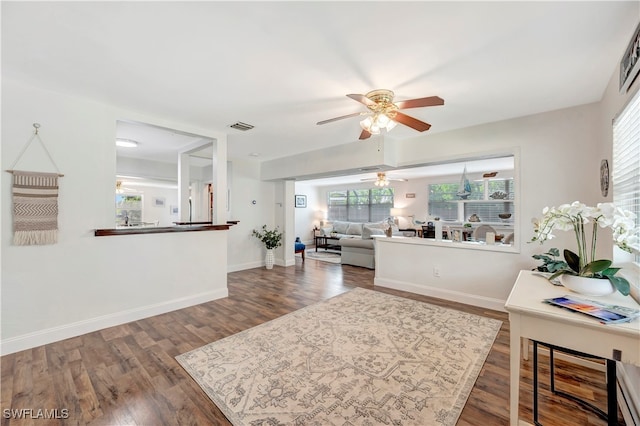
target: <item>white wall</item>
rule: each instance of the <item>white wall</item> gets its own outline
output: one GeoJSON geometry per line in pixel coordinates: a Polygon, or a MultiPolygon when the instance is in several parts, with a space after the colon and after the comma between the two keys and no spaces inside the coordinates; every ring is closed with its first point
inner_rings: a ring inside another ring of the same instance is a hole
{"type": "Polygon", "coordinates": [[[233,226],[229,231],[228,252],[228,268],[229,272],[264,266],[265,253],[263,244],[251,235],[252,229],[259,229],[266,224],[271,230],[276,224],[275,219],[276,213],[282,213],[282,208],[275,203],[275,183],[260,181],[260,164],[256,161],[233,159],[231,168],[232,173],[230,180],[233,181],[230,195],[231,209],[229,220],[239,220],[238,224],[233,226]]]}
{"type": "Polygon", "coordinates": [[[298,195],[306,195],[307,199],[307,208],[295,208],[295,236],[300,238],[302,242],[308,245],[314,243],[313,232],[314,226],[319,226],[322,219],[321,211],[326,211],[326,198],[321,198],[319,188],[307,182],[295,182],[295,193],[298,195]]]}
{"type": "MultiPolygon", "coordinates": [[[[224,135],[164,119],[116,109],[102,104],[49,91],[3,78],[2,85],[2,168],[7,170],[32,134],[34,121],[41,124],[40,135],[64,176],[60,181],[59,210],[59,243],[46,246],[15,246],[11,244],[11,174],[2,172],[1,220],[2,280],[1,318],[2,352],[7,353],[188,305],[226,296],[227,231],[105,237],[93,237],[95,228],[112,228],[114,223],[115,153],[115,128],[117,119],[133,119],[216,138],[224,135]]],[[[54,171],[35,144],[15,168],[25,170],[54,171]]]]}

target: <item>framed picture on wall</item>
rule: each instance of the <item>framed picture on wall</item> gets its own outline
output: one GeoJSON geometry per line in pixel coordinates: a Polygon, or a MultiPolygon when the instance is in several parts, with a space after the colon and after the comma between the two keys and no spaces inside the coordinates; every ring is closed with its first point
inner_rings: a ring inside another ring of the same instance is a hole
{"type": "Polygon", "coordinates": [[[155,207],[164,207],[165,205],[165,198],[159,197],[153,197],[152,200],[152,205],[155,207]]]}
{"type": "Polygon", "coordinates": [[[307,199],[306,195],[295,195],[295,207],[298,208],[306,208],[307,206],[307,199]]]}

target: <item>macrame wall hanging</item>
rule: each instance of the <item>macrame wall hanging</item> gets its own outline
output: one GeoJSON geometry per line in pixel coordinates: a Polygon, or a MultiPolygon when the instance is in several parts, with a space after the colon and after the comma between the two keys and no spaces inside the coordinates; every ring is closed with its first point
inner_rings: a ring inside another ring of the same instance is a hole
{"type": "Polygon", "coordinates": [[[57,243],[58,223],[58,178],[63,177],[46,147],[38,134],[40,124],[34,123],[34,133],[7,172],[12,173],[13,177],[12,193],[13,197],[13,245],[36,245],[53,244],[57,243]],[[27,150],[34,139],[39,141],[57,173],[50,173],[15,170],[15,166],[27,150]]]}

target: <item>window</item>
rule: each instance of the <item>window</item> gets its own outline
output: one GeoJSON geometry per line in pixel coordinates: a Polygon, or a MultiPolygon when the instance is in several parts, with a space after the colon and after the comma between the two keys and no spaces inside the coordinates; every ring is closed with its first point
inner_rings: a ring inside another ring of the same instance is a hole
{"type": "Polygon", "coordinates": [[[115,194],[116,208],[116,226],[128,226],[134,224],[138,224],[142,223],[142,195],[137,195],[115,194]]]}
{"type": "Polygon", "coordinates": [[[513,178],[507,179],[486,179],[470,182],[471,192],[467,200],[460,200],[456,193],[459,188],[459,183],[450,183],[430,184],[428,188],[429,192],[428,211],[430,216],[439,217],[443,220],[464,221],[473,214],[478,215],[483,222],[502,222],[498,215],[502,213],[514,213],[514,190],[513,178]]]}
{"type": "MultiPolygon", "coordinates": [[[[614,120],[613,129],[613,155],[612,174],[613,202],[620,208],[631,211],[636,214],[635,225],[639,227],[640,221],[640,92],[638,92],[620,115],[614,120]]],[[[640,264],[640,255],[635,254],[635,262],[640,264]]]]}
{"type": "Polygon", "coordinates": [[[327,196],[328,214],[328,221],[372,222],[381,221],[389,217],[391,208],[393,207],[394,195],[392,188],[376,188],[372,189],[344,190],[329,191],[327,196]]]}

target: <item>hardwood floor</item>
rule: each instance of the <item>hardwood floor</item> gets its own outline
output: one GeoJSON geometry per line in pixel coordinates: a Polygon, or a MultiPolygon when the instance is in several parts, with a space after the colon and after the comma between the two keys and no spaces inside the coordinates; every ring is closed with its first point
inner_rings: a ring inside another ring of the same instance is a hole
{"type": "MultiPolygon", "coordinates": [[[[173,358],[179,354],[270,320],[287,313],[357,287],[373,289],[373,271],[359,267],[344,266],[297,257],[295,266],[285,268],[276,266],[273,270],[259,269],[230,273],[228,277],[229,297],[1,357],[1,425],[229,425],[224,416],[173,358]],[[9,410],[32,409],[29,417],[57,415],[58,419],[14,419],[9,410]]],[[[502,327],[459,420],[458,425],[507,425],[509,414],[509,326],[507,314],[393,290],[374,288],[380,291],[502,320],[502,327]]],[[[547,367],[541,368],[540,421],[546,425],[606,425],[605,421],[571,401],[549,395],[547,367]]],[[[576,393],[602,407],[606,407],[604,373],[557,361],[558,387],[576,393]]],[[[532,422],[531,362],[523,362],[520,416],[524,420],[532,422]]],[[[545,365],[547,359],[542,356],[541,365],[545,365]]]]}

